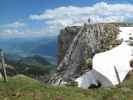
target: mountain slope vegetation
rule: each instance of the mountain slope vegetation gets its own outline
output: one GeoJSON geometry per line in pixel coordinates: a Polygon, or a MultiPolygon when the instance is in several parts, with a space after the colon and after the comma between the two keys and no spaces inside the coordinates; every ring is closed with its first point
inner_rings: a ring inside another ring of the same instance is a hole
{"type": "Polygon", "coordinates": [[[4,83],[1,79],[0,82],[0,100],[132,100],[133,96],[133,77],[131,80],[125,81],[122,85],[122,87],[106,88],[90,89],[86,90],[75,87],[68,86],[56,87],[44,84],[41,83],[28,77],[22,75],[18,75],[11,78],[8,78],[8,82],[6,83],[4,83]]]}

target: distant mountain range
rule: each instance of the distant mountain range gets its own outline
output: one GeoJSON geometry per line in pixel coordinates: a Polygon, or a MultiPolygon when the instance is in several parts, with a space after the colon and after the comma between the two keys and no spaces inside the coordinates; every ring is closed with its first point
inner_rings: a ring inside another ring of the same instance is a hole
{"type": "Polygon", "coordinates": [[[8,75],[23,74],[27,75],[32,77],[37,76],[43,75],[44,77],[47,73],[47,76],[51,71],[55,70],[56,66],[57,58],[56,59],[57,53],[57,38],[55,37],[51,37],[47,38],[43,37],[39,37],[35,38],[1,38],[0,41],[0,47],[5,53],[5,61],[7,65],[7,73],[8,75]]]}
{"type": "MultiPolygon", "coordinates": [[[[22,74],[30,76],[33,76],[31,77],[36,76],[36,77],[42,75],[43,75],[43,76],[47,74],[47,75],[51,73],[51,72],[55,70],[56,66],[57,65],[52,64],[43,57],[39,56],[36,55],[36,56],[23,57],[8,55],[5,56],[5,61],[7,65],[6,67],[7,73],[7,74],[11,76],[14,75],[18,74],[22,74]]],[[[0,61],[0,65],[1,67],[1,63],[0,61]]],[[[0,60],[1,62],[1,57],[0,60]]]]}
{"type": "Polygon", "coordinates": [[[57,51],[57,37],[37,37],[35,38],[1,38],[0,41],[0,48],[4,50],[8,55],[9,57],[9,54],[12,58],[16,59],[20,57],[25,57],[37,55],[44,57],[48,60],[53,63],[56,63],[57,51]]]}

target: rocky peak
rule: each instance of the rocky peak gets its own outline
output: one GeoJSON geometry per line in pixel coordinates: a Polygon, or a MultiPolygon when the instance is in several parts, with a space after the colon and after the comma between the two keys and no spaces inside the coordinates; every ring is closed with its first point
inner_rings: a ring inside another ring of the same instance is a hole
{"type": "Polygon", "coordinates": [[[87,70],[91,69],[91,61],[94,54],[100,52],[111,49],[113,47],[114,47],[120,43],[120,41],[116,40],[117,36],[119,32],[119,28],[115,26],[117,25],[111,24],[104,24],[100,23],[102,24],[84,24],[83,26],[79,26],[67,27],[65,29],[61,30],[61,35],[60,33],[58,41],[59,43],[59,64],[57,68],[57,73],[59,77],[66,81],[75,79],[75,78],[79,76],[87,70]],[[86,61],[88,60],[89,62],[86,61]]]}

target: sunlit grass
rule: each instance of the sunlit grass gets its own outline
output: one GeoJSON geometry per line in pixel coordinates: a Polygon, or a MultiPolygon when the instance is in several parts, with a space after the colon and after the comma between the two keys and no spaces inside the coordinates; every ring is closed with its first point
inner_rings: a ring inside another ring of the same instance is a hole
{"type": "Polygon", "coordinates": [[[133,96],[133,80],[127,81],[124,84],[123,83],[121,88],[114,87],[116,88],[108,88],[90,89],[86,90],[75,87],[70,87],[72,86],[66,87],[67,86],[61,87],[56,87],[48,85],[43,84],[39,82],[28,77],[21,75],[16,76],[11,78],[7,78],[9,79],[7,83],[4,83],[1,79],[0,82],[0,100],[132,100],[133,96]]]}

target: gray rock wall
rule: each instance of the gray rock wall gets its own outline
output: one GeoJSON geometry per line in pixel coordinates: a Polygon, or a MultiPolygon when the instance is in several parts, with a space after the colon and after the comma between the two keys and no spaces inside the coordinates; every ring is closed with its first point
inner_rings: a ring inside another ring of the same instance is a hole
{"type": "Polygon", "coordinates": [[[61,30],[61,34],[59,36],[59,41],[58,39],[59,45],[59,64],[57,68],[57,73],[59,77],[66,81],[72,80],[79,76],[87,70],[88,70],[92,67],[91,64],[91,60],[94,54],[100,52],[111,49],[113,47],[114,47],[120,43],[121,42],[116,40],[116,39],[119,32],[118,26],[117,28],[116,25],[112,24],[85,24],[84,26],[78,27],[68,27],[63,30],[61,30]],[[88,58],[90,62],[87,63],[86,60],[88,60],[88,58]]]}

